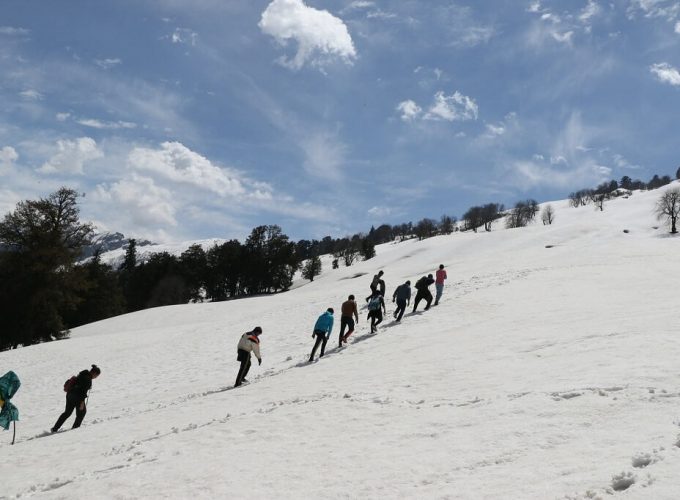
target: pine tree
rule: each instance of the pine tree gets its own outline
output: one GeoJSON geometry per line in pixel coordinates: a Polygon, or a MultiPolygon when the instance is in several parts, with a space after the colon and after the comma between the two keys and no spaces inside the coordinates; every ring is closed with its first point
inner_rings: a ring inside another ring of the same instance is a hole
{"type": "Polygon", "coordinates": [[[313,281],[315,276],[320,275],[322,270],[322,264],[321,260],[319,256],[313,256],[306,262],[302,270],[302,278],[310,280],[308,281],[313,281]]]}

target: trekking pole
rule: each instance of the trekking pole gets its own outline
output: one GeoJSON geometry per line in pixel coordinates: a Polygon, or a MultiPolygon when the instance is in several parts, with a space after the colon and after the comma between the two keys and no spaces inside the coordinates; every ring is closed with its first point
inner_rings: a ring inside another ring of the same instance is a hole
{"type": "Polygon", "coordinates": [[[14,422],[14,426],[13,439],[11,444],[14,445],[16,436],[16,419],[14,422]]]}

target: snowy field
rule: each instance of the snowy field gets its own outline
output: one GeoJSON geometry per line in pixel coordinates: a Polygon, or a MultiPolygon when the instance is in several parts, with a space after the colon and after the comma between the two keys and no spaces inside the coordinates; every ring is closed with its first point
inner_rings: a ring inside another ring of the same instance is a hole
{"type": "Polygon", "coordinates": [[[678,278],[680,274],[680,238],[670,238],[651,213],[662,189],[608,202],[603,213],[592,207],[569,208],[566,201],[554,202],[556,223],[506,231],[499,222],[492,232],[466,233],[381,246],[375,259],[335,271],[326,265],[322,276],[285,294],[222,303],[164,307],[131,314],[76,329],[68,340],[0,353],[0,373],[12,368],[24,382],[14,401],[21,412],[16,446],[9,446],[11,432],[0,433],[1,498],[439,498],[489,499],[680,498],[680,335],[678,317],[678,278]],[[406,315],[400,325],[391,321],[392,302],[388,302],[388,316],[376,335],[369,335],[364,309],[355,335],[347,348],[336,350],[340,303],[352,292],[362,301],[373,273],[384,268],[389,298],[396,285],[434,271],[443,262],[449,277],[441,304],[426,312],[406,315]],[[63,381],[94,362],[103,370],[94,382],[84,427],[50,436],[47,432],[64,407],[63,381]],[[251,368],[250,385],[231,390],[237,371],[236,344],[242,332],[262,325],[263,365],[251,368]],[[310,365],[306,362],[313,343],[311,332],[316,317],[331,305],[336,309],[336,324],[326,357],[310,365]]]}

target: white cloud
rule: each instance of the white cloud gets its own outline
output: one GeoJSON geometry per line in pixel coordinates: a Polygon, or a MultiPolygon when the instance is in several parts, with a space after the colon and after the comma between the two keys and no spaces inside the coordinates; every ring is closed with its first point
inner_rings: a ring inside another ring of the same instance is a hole
{"type": "Polygon", "coordinates": [[[506,130],[505,126],[502,124],[495,125],[493,124],[486,124],[487,134],[490,136],[500,136],[504,134],[505,134],[506,130]]]}
{"type": "Polygon", "coordinates": [[[440,91],[435,94],[434,99],[434,103],[428,110],[423,119],[430,120],[460,121],[471,120],[476,120],[478,116],[478,106],[472,98],[464,95],[457,91],[448,97],[444,92],[440,91]]]}
{"type": "Polygon", "coordinates": [[[634,18],[637,12],[642,12],[645,18],[664,18],[669,21],[674,21],[680,14],[680,3],[675,0],[631,0],[627,12],[630,19],[634,18]]]}
{"type": "Polygon", "coordinates": [[[9,146],[4,146],[0,151],[0,175],[10,172],[11,169],[14,163],[18,158],[19,156],[15,149],[9,146]]]}
{"type": "Polygon", "coordinates": [[[575,33],[572,31],[568,31],[562,33],[558,32],[554,32],[550,35],[557,41],[561,43],[570,44],[571,44],[573,35],[575,33]]]}
{"type": "Polygon", "coordinates": [[[588,23],[596,16],[600,13],[601,9],[599,5],[596,1],[592,0],[588,0],[588,4],[583,8],[579,16],[579,20],[584,23],[588,23]]]}
{"type": "Polygon", "coordinates": [[[48,161],[43,164],[39,171],[47,174],[56,173],[83,174],[83,167],[86,162],[100,158],[104,156],[102,152],[98,147],[94,139],[87,137],[82,137],[73,141],[67,140],[61,140],[57,141],[57,153],[52,156],[48,161]]]}
{"type": "Polygon", "coordinates": [[[107,205],[126,221],[126,225],[132,224],[150,229],[157,229],[157,225],[176,226],[177,222],[175,216],[176,210],[173,204],[173,194],[168,190],[156,185],[153,179],[138,175],[133,173],[129,178],[125,178],[110,185],[102,184],[98,185],[92,195],[93,201],[107,205]]]}
{"type": "Polygon", "coordinates": [[[304,137],[300,142],[300,146],[304,151],[306,158],[303,166],[308,173],[314,176],[324,178],[330,180],[339,181],[342,177],[340,170],[345,161],[345,155],[348,148],[336,138],[335,134],[320,132],[304,137]]]}
{"type": "Polygon", "coordinates": [[[28,100],[35,101],[42,100],[44,96],[39,91],[32,89],[28,89],[19,93],[19,94],[23,99],[28,100]]]}
{"type": "Polygon", "coordinates": [[[346,25],[340,18],[334,16],[326,10],[319,10],[308,6],[301,0],[273,0],[262,14],[261,19],[258,25],[262,32],[273,37],[280,44],[284,46],[291,40],[296,41],[298,45],[296,55],[290,60],[283,57],[278,61],[285,66],[298,71],[308,62],[314,65],[323,65],[327,60],[337,57],[347,64],[351,64],[356,57],[355,47],[346,25]]]}
{"type": "Polygon", "coordinates": [[[680,21],[678,22],[676,22],[674,29],[675,33],[676,33],[680,34],[680,21]]]}
{"type": "Polygon", "coordinates": [[[368,215],[373,218],[384,218],[389,216],[392,214],[392,210],[390,207],[380,206],[374,206],[367,211],[368,215]]]}
{"type": "Polygon", "coordinates": [[[665,63],[661,63],[655,64],[650,67],[650,71],[655,75],[660,82],[667,83],[674,86],[680,86],[680,72],[674,67],[669,64],[664,62],[665,63]]]}
{"type": "Polygon", "coordinates": [[[29,34],[31,32],[28,30],[23,28],[19,28],[8,26],[0,26],[0,35],[15,36],[24,36],[29,34]]]}
{"type": "Polygon", "coordinates": [[[131,168],[142,171],[153,172],[171,181],[196,187],[206,191],[212,192],[224,197],[249,198],[256,200],[267,200],[272,198],[271,188],[268,184],[251,181],[232,169],[219,167],[203,156],[191,150],[179,142],[166,142],[161,144],[161,149],[139,148],[134,149],[129,153],[128,161],[131,168]]]}
{"type": "Polygon", "coordinates": [[[70,118],[71,114],[67,112],[60,112],[62,113],[57,113],[56,116],[57,121],[62,122],[63,122],[70,118]]]}
{"type": "Polygon", "coordinates": [[[361,0],[354,0],[349,4],[348,9],[364,9],[369,8],[375,6],[375,2],[371,1],[361,0]]]}
{"type": "Polygon", "coordinates": [[[188,44],[195,47],[198,36],[198,34],[192,30],[185,28],[180,28],[178,27],[169,37],[173,44],[188,44]]]}
{"type": "Polygon", "coordinates": [[[417,118],[422,112],[422,108],[419,106],[412,100],[407,100],[400,102],[396,109],[401,113],[401,119],[404,121],[411,121],[417,118]]]}
{"type": "Polygon", "coordinates": [[[556,139],[547,158],[541,154],[534,154],[531,160],[520,160],[508,161],[511,177],[510,182],[522,188],[526,189],[538,186],[549,186],[563,188],[570,188],[596,184],[610,178],[612,171],[610,167],[601,164],[597,157],[592,154],[593,149],[587,146],[593,137],[593,131],[584,125],[578,113],[573,113],[556,139]]]}
{"type": "Polygon", "coordinates": [[[123,121],[111,122],[107,122],[95,119],[80,119],[76,122],[85,126],[98,129],[132,129],[138,127],[135,123],[123,121]]]}
{"type": "Polygon", "coordinates": [[[94,60],[95,64],[99,66],[104,69],[108,69],[122,63],[122,60],[118,58],[108,58],[104,59],[96,59],[94,60]]]}

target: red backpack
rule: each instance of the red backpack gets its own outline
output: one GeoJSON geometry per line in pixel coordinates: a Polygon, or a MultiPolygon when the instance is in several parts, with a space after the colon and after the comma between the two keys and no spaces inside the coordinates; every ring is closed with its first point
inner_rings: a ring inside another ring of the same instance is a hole
{"type": "Polygon", "coordinates": [[[65,393],[66,391],[67,393],[71,391],[75,385],[77,381],[77,377],[75,376],[71,376],[70,378],[66,380],[63,387],[65,393]]]}

